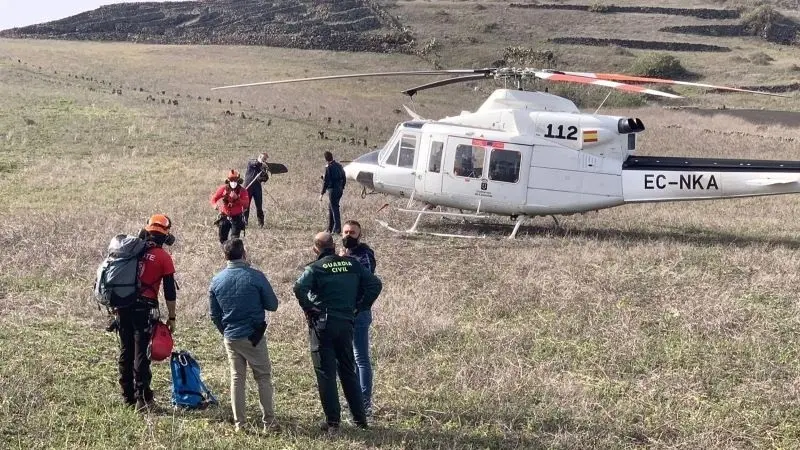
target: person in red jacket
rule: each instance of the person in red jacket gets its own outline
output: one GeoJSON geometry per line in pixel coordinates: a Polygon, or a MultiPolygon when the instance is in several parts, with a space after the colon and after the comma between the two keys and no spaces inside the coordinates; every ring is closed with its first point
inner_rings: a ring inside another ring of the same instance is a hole
{"type": "Polygon", "coordinates": [[[248,209],[250,201],[249,194],[242,184],[242,179],[236,170],[231,169],[225,181],[225,184],[217,189],[210,199],[212,206],[219,210],[220,216],[216,223],[219,229],[219,240],[222,245],[229,239],[229,232],[231,238],[239,238],[241,232],[246,226],[243,216],[246,209],[248,209]]]}

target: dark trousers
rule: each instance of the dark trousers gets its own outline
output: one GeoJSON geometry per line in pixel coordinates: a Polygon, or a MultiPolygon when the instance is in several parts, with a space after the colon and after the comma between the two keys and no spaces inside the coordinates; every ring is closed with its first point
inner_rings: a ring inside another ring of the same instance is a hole
{"type": "Polygon", "coordinates": [[[148,353],[148,348],[151,337],[151,321],[149,308],[131,307],[119,310],[118,315],[119,324],[120,352],[118,361],[120,378],[119,382],[125,402],[132,403],[141,398],[146,401],[152,401],[153,393],[150,387],[151,380],[150,359],[148,353]]]}
{"type": "Polygon", "coordinates": [[[352,343],[353,339],[353,323],[346,320],[330,317],[324,330],[318,330],[314,327],[309,327],[309,337],[312,360],[315,370],[320,398],[326,418],[328,424],[339,424],[341,419],[341,411],[337,387],[337,372],[354,422],[358,424],[366,424],[366,418],[359,381],[356,374],[352,343]]]}
{"type": "Polygon", "coordinates": [[[221,244],[227,241],[230,233],[230,238],[239,238],[242,230],[245,230],[245,223],[241,214],[236,216],[223,218],[219,224],[219,240],[221,244]]]}
{"type": "MultiPolygon", "coordinates": [[[[259,182],[255,182],[248,190],[250,200],[255,202],[256,212],[258,220],[259,225],[263,227],[264,223],[263,198],[262,188],[259,182]]],[[[248,208],[244,214],[246,223],[249,223],[249,214],[250,210],[248,206],[248,208]]]]}
{"type": "Polygon", "coordinates": [[[328,189],[327,191],[329,198],[329,208],[327,232],[342,234],[341,233],[340,201],[343,195],[343,189],[328,189]]]}

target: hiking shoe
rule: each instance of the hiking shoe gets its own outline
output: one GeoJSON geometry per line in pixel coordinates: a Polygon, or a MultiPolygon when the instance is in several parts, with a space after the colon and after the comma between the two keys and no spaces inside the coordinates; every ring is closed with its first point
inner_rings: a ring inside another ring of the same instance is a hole
{"type": "Polygon", "coordinates": [[[143,413],[147,412],[148,408],[148,406],[147,402],[143,399],[140,398],[136,400],[135,407],[136,412],[143,413]]]}
{"type": "Polygon", "coordinates": [[[363,430],[369,429],[368,423],[365,421],[363,422],[355,422],[356,427],[357,427],[360,429],[365,429],[363,430]]]}
{"type": "Polygon", "coordinates": [[[277,421],[273,420],[264,424],[262,430],[265,433],[278,433],[281,431],[281,427],[279,423],[277,421]]]}
{"type": "Polygon", "coordinates": [[[339,423],[331,423],[324,421],[320,422],[319,426],[320,430],[326,432],[330,435],[335,434],[339,431],[339,423]]]}

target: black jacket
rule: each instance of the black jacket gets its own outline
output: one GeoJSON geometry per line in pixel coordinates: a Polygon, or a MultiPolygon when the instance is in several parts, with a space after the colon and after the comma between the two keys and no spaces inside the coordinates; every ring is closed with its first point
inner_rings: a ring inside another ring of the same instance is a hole
{"type": "Polygon", "coordinates": [[[346,183],[346,175],[342,166],[340,163],[334,160],[327,164],[325,174],[323,180],[323,185],[321,194],[324,194],[326,190],[330,189],[339,190],[344,190],[346,183]]]}
{"type": "Polygon", "coordinates": [[[247,166],[246,172],[244,180],[244,187],[250,185],[251,181],[258,178],[259,180],[254,183],[250,188],[260,187],[260,183],[268,181],[267,165],[256,160],[249,160],[247,166]]]}
{"type": "Polygon", "coordinates": [[[374,252],[366,243],[360,243],[355,247],[349,250],[349,256],[359,261],[361,265],[368,269],[373,274],[375,273],[376,265],[376,261],[374,252]]]}

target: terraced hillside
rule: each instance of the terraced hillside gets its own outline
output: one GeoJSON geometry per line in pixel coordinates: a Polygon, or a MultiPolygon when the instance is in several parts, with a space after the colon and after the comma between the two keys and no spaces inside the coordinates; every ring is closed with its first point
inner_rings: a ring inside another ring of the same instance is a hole
{"type": "Polygon", "coordinates": [[[0,37],[111,41],[126,41],[167,44],[207,44],[262,45],[296,48],[383,52],[406,51],[412,42],[411,34],[372,0],[221,0],[212,2],[201,1],[156,3],[131,3],[110,5],[59,20],[0,32],[0,37]]]}

